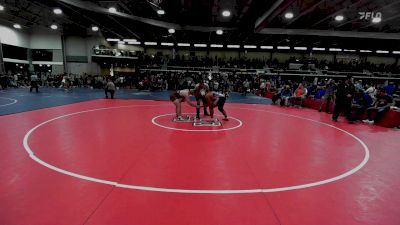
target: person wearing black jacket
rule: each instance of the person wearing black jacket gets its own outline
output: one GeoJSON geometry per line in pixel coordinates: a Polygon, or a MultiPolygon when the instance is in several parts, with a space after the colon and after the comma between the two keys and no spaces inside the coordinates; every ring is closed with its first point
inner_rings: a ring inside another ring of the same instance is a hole
{"type": "Polygon", "coordinates": [[[353,121],[351,114],[352,100],[354,96],[355,92],[355,88],[352,82],[351,77],[352,76],[348,75],[345,81],[339,84],[337,87],[335,105],[332,120],[336,122],[341,112],[344,112],[344,114],[348,121],[351,122],[353,121]]]}

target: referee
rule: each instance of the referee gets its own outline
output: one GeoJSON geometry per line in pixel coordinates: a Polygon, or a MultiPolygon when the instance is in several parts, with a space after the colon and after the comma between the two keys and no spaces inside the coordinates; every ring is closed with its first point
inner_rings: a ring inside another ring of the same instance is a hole
{"type": "Polygon", "coordinates": [[[336,97],[334,110],[332,118],[333,121],[337,122],[338,120],[339,114],[343,112],[348,121],[351,123],[353,122],[353,117],[352,119],[351,112],[352,100],[354,96],[355,92],[355,88],[352,82],[352,78],[351,75],[348,75],[345,81],[340,83],[337,87],[336,97]]]}

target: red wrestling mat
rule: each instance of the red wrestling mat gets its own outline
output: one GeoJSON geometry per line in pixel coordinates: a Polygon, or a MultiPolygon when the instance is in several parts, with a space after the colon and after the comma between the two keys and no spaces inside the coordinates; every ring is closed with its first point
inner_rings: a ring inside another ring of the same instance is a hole
{"type": "MultiPolygon", "coordinates": [[[[0,117],[1,156],[0,211],[0,224],[259,224],[399,224],[400,180],[396,172],[400,169],[398,149],[400,145],[398,132],[377,126],[351,125],[343,122],[331,123],[329,115],[306,109],[296,109],[265,105],[229,104],[225,105],[230,121],[224,121],[217,110],[218,126],[194,126],[192,122],[173,122],[174,107],[171,103],[139,100],[98,100],[0,117]]],[[[185,105],[183,111],[191,116],[195,109],[185,105]]]]}

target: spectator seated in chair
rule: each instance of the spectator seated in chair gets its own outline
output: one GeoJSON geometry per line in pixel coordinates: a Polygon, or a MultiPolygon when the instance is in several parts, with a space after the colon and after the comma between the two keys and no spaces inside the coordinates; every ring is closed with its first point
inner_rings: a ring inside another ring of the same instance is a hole
{"type": "Polygon", "coordinates": [[[352,121],[361,121],[362,119],[362,117],[366,109],[371,107],[373,103],[372,98],[368,95],[370,94],[365,93],[362,89],[358,89],[355,94],[355,96],[352,103],[352,109],[350,114],[351,114],[352,121]]]}
{"type": "Polygon", "coordinates": [[[396,91],[396,84],[395,86],[394,82],[389,82],[389,84],[384,87],[384,89],[387,94],[387,95],[392,96],[393,96],[393,95],[396,91]]]}
{"type": "Polygon", "coordinates": [[[275,104],[277,100],[280,100],[280,105],[283,106],[288,104],[288,102],[289,98],[293,95],[289,85],[285,85],[285,86],[281,91],[280,93],[273,96],[273,104],[275,104]]]}
{"type": "Polygon", "coordinates": [[[300,108],[302,106],[304,101],[306,98],[308,92],[306,88],[304,88],[302,83],[300,83],[298,87],[295,91],[293,96],[289,98],[289,101],[292,106],[293,106],[299,103],[300,108]]]}
{"type": "Polygon", "coordinates": [[[385,89],[380,89],[377,98],[376,102],[374,106],[367,109],[367,111],[368,119],[362,121],[369,124],[374,124],[378,122],[384,115],[386,112],[390,110],[390,106],[393,101],[392,97],[391,97],[386,93],[385,89]],[[376,113],[375,118],[371,117],[373,112],[375,112],[376,113]]]}

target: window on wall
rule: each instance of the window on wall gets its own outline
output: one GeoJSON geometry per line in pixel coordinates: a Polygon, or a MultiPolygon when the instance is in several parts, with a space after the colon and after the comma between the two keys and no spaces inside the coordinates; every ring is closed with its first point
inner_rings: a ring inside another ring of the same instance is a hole
{"type": "Polygon", "coordinates": [[[52,61],[53,57],[53,52],[50,50],[37,49],[33,49],[32,52],[32,61],[52,61]]]}
{"type": "Polygon", "coordinates": [[[9,58],[14,59],[27,60],[28,58],[28,49],[26,48],[13,46],[11,45],[2,44],[3,56],[3,58],[9,58]]]}

